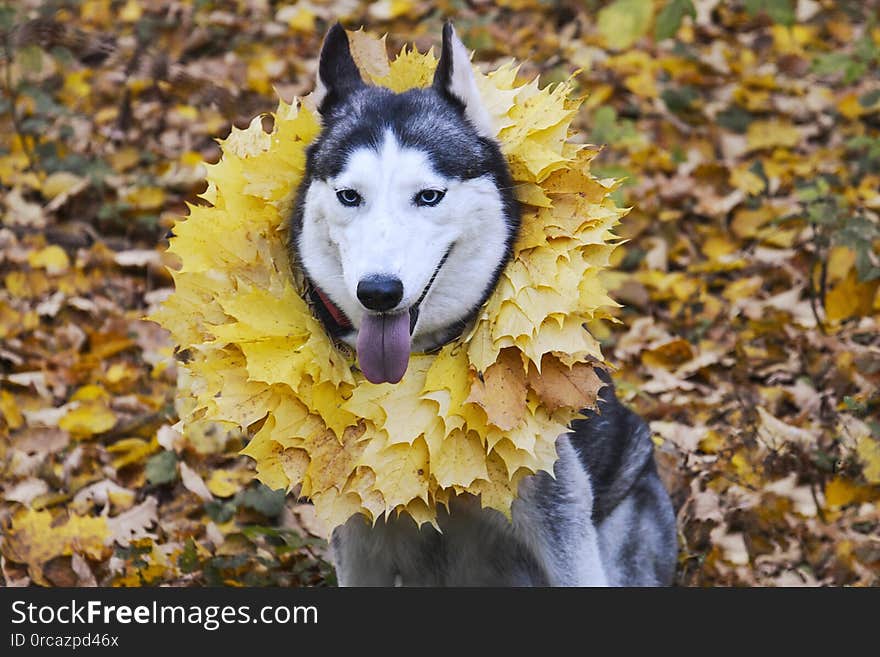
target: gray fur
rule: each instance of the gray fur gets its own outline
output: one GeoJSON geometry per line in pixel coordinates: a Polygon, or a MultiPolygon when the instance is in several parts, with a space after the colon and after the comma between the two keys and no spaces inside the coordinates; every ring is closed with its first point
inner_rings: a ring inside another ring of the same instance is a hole
{"type": "Polygon", "coordinates": [[[677,550],[675,520],[671,502],[656,473],[649,433],[645,424],[618,402],[610,386],[604,389],[599,414],[593,413],[558,440],[555,479],[544,472],[524,480],[512,508],[512,523],[495,510],[481,509],[477,498],[461,497],[452,504],[450,514],[442,508],[437,518],[441,533],[426,524],[419,530],[407,515],[389,520],[382,518],[372,528],[362,516],[356,516],[334,532],[332,542],[340,585],[349,586],[646,586],[671,585],[674,576],[677,550]],[[617,470],[591,473],[586,453],[622,464],[617,470]],[[596,509],[604,509],[600,519],[596,509]]]}

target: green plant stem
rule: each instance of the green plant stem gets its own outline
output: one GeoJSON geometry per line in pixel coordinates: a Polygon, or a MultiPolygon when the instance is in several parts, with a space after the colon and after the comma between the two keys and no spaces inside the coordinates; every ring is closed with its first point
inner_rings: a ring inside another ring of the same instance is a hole
{"type": "Polygon", "coordinates": [[[818,231],[815,224],[811,224],[813,231],[813,240],[815,251],[814,261],[809,273],[808,282],[808,289],[811,309],[820,331],[823,335],[827,335],[827,329],[819,314],[817,301],[820,301],[823,308],[825,303],[825,296],[827,281],[827,259],[822,257],[821,246],[818,231]],[[816,264],[820,264],[820,278],[818,296],[814,280],[814,274],[816,264]]]}

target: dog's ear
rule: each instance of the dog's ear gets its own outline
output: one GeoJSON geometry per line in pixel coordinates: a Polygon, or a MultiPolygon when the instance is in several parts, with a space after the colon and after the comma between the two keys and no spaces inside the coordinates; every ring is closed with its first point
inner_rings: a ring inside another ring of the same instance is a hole
{"type": "Polygon", "coordinates": [[[433,81],[434,88],[462,107],[465,116],[481,136],[495,139],[496,133],[493,123],[481,100],[467,50],[455,32],[451,22],[446,21],[443,28],[442,50],[433,81]]]}
{"type": "Polygon", "coordinates": [[[324,114],[348,94],[360,88],[366,86],[352,56],[347,35],[341,24],[337,23],[327,31],[319,58],[317,82],[314,94],[315,104],[321,114],[324,114]]]}

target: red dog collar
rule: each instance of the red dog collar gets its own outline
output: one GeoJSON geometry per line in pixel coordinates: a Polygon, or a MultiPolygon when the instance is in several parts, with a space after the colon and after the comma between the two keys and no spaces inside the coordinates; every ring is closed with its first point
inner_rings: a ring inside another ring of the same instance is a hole
{"type": "Polygon", "coordinates": [[[313,288],[318,298],[328,313],[340,328],[349,330],[353,329],[353,326],[347,317],[330,299],[325,293],[316,286],[313,287],[313,288]]]}

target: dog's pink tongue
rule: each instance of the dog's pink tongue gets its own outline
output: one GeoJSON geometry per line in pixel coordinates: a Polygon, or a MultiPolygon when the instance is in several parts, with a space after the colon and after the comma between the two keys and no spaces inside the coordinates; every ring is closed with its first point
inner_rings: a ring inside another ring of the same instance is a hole
{"type": "Polygon", "coordinates": [[[411,340],[409,331],[410,317],[408,311],[398,314],[364,315],[357,338],[357,355],[360,368],[368,380],[373,383],[398,383],[406,371],[410,354],[411,340]]]}

